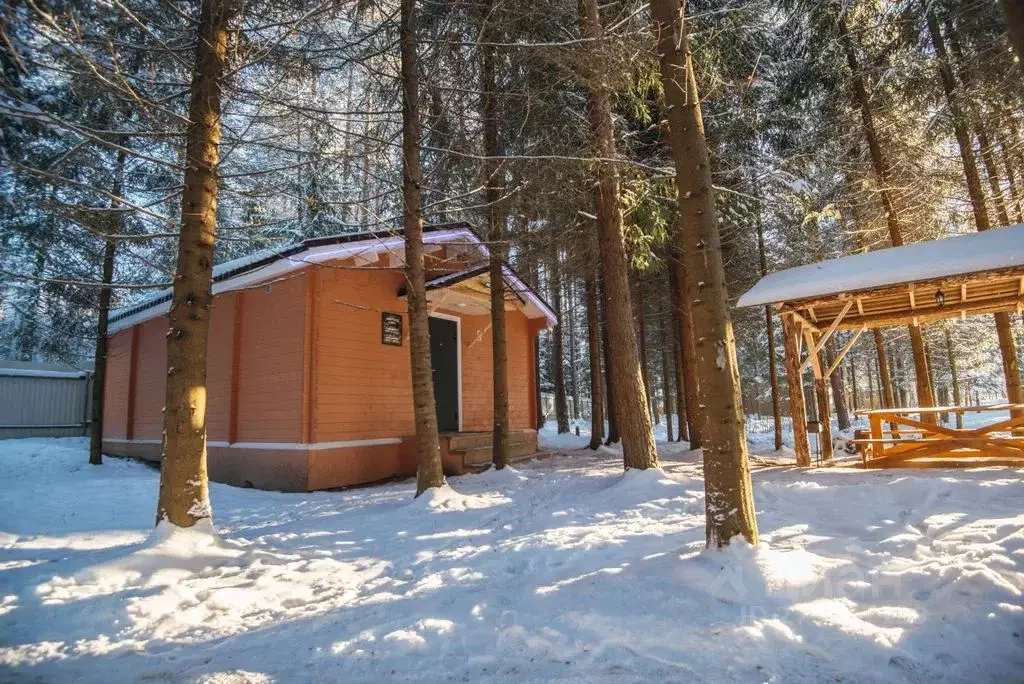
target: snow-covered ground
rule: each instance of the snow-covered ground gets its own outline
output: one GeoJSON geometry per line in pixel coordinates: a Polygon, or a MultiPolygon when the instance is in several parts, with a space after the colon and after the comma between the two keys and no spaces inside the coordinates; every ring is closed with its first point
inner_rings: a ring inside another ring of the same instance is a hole
{"type": "MultiPolygon", "coordinates": [[[[705,553],[701,470],[697,454],[662,444],[664,471],[621,473],[620,456],[611,450],[570,452],[520,465],[518,470],[451,478],[451,489],[414,501],[411,481],[334,493],[284,494],[212,485],[211,490],[219,538],[197,533],[151,535],[158,479],[157,471],[140,463],[110,458],[102,468],[87,466],[83,439],[0,441],[0,681],[85,682],[339,682],[420,681],[567,682],[1020,681],[1024,667],[1024,470],[898,471],[755,469],[756,500],[763,545],[705,553]]],[[[561,436],[562,449],[586,439],[561,436]]]]}

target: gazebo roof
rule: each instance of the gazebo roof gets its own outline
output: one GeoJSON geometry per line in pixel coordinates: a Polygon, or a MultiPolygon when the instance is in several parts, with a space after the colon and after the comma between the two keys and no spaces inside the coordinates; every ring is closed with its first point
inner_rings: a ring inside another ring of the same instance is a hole
{"type": "Polygon", "coordinates": [[[782,314],[792,314],[804,326],[816,330],[858,329],[919,322],[924,320],[1017,310],[1024,307],[1024,224],[852,255],[788,269],[767,275],[738,300],[740,307],[776,304],[782,314]]]}

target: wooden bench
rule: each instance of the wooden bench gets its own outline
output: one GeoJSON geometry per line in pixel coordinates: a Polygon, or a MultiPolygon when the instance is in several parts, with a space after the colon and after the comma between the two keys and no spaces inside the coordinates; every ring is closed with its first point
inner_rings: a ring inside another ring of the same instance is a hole
{"type": "Polygon", "coordinates": [[[857,446],[858,451],[861,455],[863,468],[867,468],[867,463],[871,455],[872,447],[877,445],[881,446],[897,444],[908,440],[901,439],[898,435],[886,438],[871,438],[869,429],[856,429],[854,432],[854,439],[848,441],[857,446]]]}

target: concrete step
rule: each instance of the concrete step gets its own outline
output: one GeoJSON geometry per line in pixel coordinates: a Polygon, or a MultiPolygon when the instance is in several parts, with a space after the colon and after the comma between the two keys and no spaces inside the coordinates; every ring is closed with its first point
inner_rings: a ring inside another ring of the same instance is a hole
{"type": "MultiPolygon", "coordinates": [[[[477,467],[491,463],[493,455],[493,449],[491,443],[487,445],[461,451],[463,462],[466,467],[477,467]]],[[[531,455],[536,451],[535,446],[532,440],[525,440],[515,441],[510,439],[509,450],[509,460],[516,460],[531,455]]]]}
{"type": "MultiPolygon", "coordinates": [[[[484,447],[490,448],[492,441],[492,432],[469,432],[465,433],[452,433],[441,437],[447,439],[449,451],[454,453],[484,447]]],[[[509,438],[510,444],[533,443],[535,439],[534,433],[530,431],[515,430],[510,432],[509,438]]]]}
{"type": "Polygon", "coordinates": [[[447,436],[447,437],[450,452],[456,452],[483,447],[491,444],[491,434],[486,432],[474,432],[470,433],[455,433],[447,436]]]}

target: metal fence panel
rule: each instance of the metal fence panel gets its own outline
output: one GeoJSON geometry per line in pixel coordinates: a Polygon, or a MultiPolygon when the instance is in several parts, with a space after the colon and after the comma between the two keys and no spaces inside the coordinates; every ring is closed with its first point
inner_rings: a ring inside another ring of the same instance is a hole
{"type": "Polygon", "coordinates": [[[85,435],[87,431],[90,383],[90,377],[84,372],[62,372],[43,368],[37,369],[22,367],[16,369],[0,368],[0,439],[40,436],[53,437],[85,435]]]}

